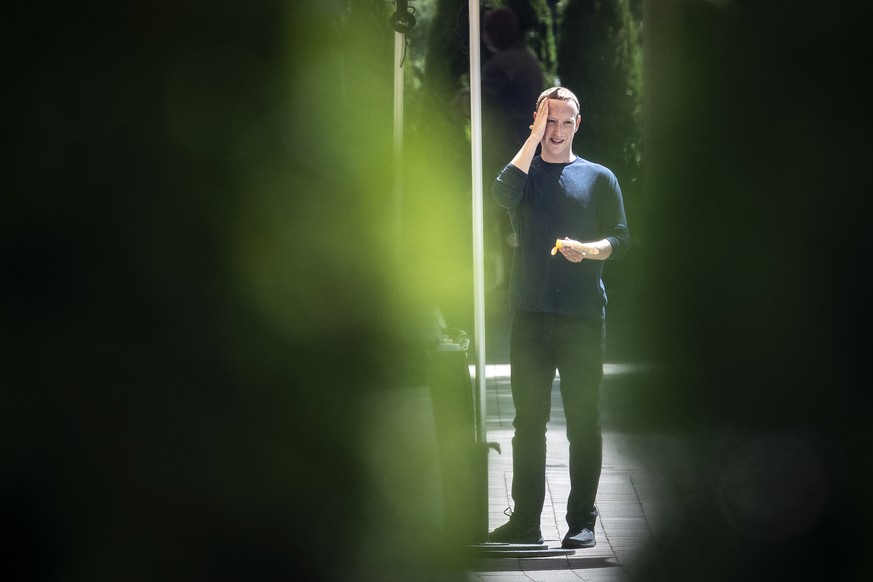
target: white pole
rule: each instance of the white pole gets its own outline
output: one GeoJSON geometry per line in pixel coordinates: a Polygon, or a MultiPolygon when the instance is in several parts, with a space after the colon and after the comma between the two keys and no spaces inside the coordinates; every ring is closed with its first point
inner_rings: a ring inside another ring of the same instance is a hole
{"type": "Polygon", "coordinates": [[[406,37],[405,33],[395,32],[394,55],[394,88],[393,145],[394,179],[393,215],[394,240],[400,242],[402,234],[403,162],[402,154],[403,150],[404,90],[404,80],[403,61],[406,37]]]}
{"type": "Polygon", "coordinates": [[[480,46],[480,11],[479,0],[469,0],[469,34],[471,129],[473,255],[474,295],[474,329],[476,344],[476,406],[478,417],[478,439],[483,445],[486,441],[485,416],[486,386],[486,360],[485,337],[484,250],[483,219],[481,95],[480,46]]]}

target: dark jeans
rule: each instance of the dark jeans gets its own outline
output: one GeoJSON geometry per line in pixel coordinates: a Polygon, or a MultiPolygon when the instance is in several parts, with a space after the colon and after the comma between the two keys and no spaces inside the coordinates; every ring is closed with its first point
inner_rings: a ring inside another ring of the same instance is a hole
{"type": "Polygon", "coordinates": [[[560,389],[567,426],[566,432],[569,443],[569,473],[571,489],[568,501],[566,518],[570,531],[593,526],[598,515],[594,504],[600,478],[602,459],[602,441],[599,417],[599,391],[602,378],[605,337],[604,323],[559,314],[519,312],[513,316],[510,347],[511,387],[515,410],[513,448],[513,470],[512,493],[515,506],[512,519],[524,527],[539,526],[545,496],[546,432],[551,410],[551,395],[556,369],[560,375],[560,389]]]}

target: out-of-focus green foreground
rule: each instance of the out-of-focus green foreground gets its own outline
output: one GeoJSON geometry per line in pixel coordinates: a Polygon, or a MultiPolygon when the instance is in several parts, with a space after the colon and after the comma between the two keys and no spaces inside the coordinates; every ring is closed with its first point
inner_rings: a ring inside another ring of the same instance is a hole
{"type": "MultiPolygon", "coordinates": [[[[448,98],[426,88],[410,105],[399,159],[394,143],[394,32],[387,23],[394,4],[380,0],[291,2],[99,1],[86,3],[1,3],[0,26],[4,79],[0,124],[6,144],[0,201],[0,464],[0,580],[79,581],[231,580],[386,581],[462,579],[466,564],[457,531],[442,528],[446,499],[429,387],[436,309],[469,331],[472,294],[470,149],[448,98]]],[[[609,402],[622,402],[622,430],[667,437],[683,446],[646,457],[673,495],[669,514],[634,568],[645,581],[858,580],[869,570],[869,369],[865,344],[870,301],[862,276],[869,258],[863,196],[869,189],[868,106],[857,69],[870,19],[869,2],[645,1],[645,169],[628,219],[635,240],[628,287],[611,286],[612,344],[647,373],[615,380],[609,402]]]]}
{"type": "Polygon", "coordinates": [[[3,9],[10,55],[3,131],[15,141],[3,202],[3,392],[0,416],[5,451],[1,484],[4,538],[13,545],[0,578],[25,580],[416,580],[458,569],[456,545],[442,533],[440,477],[426,372],[436,308],[466,310],[470,299],[469,166],[450,163],[470,155],[447,146],[437,129],[404,146],[401,173],[395,172],[393,121],[394,36],[387,2],[351,9],[344,3],[136,2],[3,9]]]}

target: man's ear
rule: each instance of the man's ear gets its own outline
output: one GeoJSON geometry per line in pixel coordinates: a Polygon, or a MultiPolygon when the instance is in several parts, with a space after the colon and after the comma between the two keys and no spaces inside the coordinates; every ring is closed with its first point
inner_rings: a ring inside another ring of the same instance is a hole
{"type": "Polygon", "coordinates": [[[578,131],[581,126],[581,115],[577,115],[575,128],[574,133],[578,131]]]}

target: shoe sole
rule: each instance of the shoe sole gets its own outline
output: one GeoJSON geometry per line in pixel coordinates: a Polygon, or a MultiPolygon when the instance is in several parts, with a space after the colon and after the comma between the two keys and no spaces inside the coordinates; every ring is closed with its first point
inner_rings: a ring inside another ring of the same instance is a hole
{"type": "Polygon", "coordinates": [[[591,548],[596,546],[596,541],[590,544],[574,543],[565,543],[567,542],[562,543],[562,549],[582,549],[591,548]]]}

